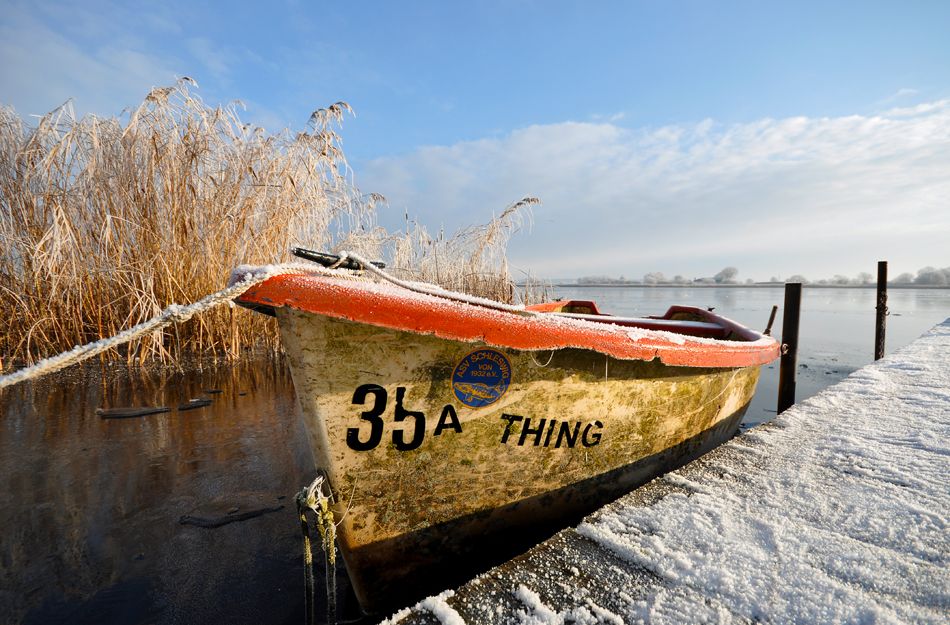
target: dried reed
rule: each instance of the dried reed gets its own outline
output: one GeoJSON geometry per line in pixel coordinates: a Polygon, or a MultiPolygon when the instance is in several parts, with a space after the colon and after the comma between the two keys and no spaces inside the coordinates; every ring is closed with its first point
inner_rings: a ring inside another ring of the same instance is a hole
{"type": "Polygon", "coordinates": [[[441,231],[437,237],[430,236],[424,226],[407,220],[407,234],[392,240],[392,273],[400,278],[437,284],[451,290],[472,294],[507,303],[514,303],[516,298],[515,287],[507,265],[506,250],[510,236],[521,229],[526,218],[531,219],[530,206],[541,203],[535,198],[527,197],[510,205],[485,225],[474,224],[460,230],[449,239],[441,231]]]}
{"type": "MultiPolygon", "coordinates": [[[[393,237],[376,225],[375,206],[383,197],[363,194],[349,183],[347,165],[333,127],[351,107],[342,102],[314,113],[305,132],[268,133],[240,122],[235,104],[210,109],[188,91],[188,78],[171,87],[155,89],[136,110],[127,111],[128,122],[91,116],[75,121],[69,102],[41,119],[35,128],[28,127],[9,106],[0,108],[0,313],[7,326],[0,340],[0,366],[34,361],[115,333],[155,316],[170,303],[190,303],[222,288],[231,269],[240,263],[263,264],[287,261],[290,248],[297,244],[314,249],[349,249],[387,260],[400,275],[511,303],[515,295],[504,254],[509,236],[521,226],[523,213],[536,200],[527,198],[510,206],[488,224],[462,230],[450,240],[432,239],[420,225],[393,237]]],[[[252,346],[278,347],[278,334],[271,320],[239,310],[221,308],[137,342],[110,356],[135,361],[179,362],[185,354],[212,353],[233,359],[252,346]]]]}

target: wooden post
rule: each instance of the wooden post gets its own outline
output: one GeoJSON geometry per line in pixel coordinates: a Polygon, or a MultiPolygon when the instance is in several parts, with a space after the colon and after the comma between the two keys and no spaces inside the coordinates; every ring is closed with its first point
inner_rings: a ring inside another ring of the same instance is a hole
{"type": "Polygon", "coordinates": [[[795,403],[795,396],[797,376],[797,353],[799,333],[802,283],[786,283],[782,338],[779,387],[778,394],[777,413],[780,414],[795,403]]]}
{"type": "Polygon", "coordinates": [[[888,315],[887,302],[887,261],[879,261],[878,266],[877,299],[876,313],[875,352],[874,360],[880,360],[884,355],[886,315],[888,315]]]}
{"type": "Polygon", "coordinates": [[[771,332],[774,321],[777,313],[778,307],[776,304],[772,309],[768,323],[766,328],[763,334],[766,336],[771,336],[771,332]]]}

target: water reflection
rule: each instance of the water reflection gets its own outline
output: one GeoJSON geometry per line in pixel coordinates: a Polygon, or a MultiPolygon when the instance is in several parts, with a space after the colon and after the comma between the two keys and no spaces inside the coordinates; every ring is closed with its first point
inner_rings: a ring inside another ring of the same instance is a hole
{"type": "Polygon", "coordinates": [[[313,464],[296,408],[290,375],[281,359],[263,358],[234,367],[205,368],[184,374],[92,366],[4,390],[0,403],[0,466],[4,504],[0,512],[0,620],[7,622],[265,622],[303,622],[299,527],[292,509],[292,495],[314,475],[313,464]],[[125,419],[102,419],[94,412],[101,407],[136,406],[173,406],[198,397],[212,397],[210,407],[125,419]],[[212,530],[178,524],[182,514],[209,518],[282,505],[284,510],[212,530]]]}

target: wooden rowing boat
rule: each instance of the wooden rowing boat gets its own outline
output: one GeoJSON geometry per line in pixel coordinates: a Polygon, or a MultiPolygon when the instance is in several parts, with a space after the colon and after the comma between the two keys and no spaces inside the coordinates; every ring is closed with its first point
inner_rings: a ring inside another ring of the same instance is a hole
{"type": "Polygon", "coordinates": [[[521,552],[628,491],[711,450],[732,436],[754,393],[760,366],[778,357],[778,342],[707,310],[674,306],[663,317],[621,318],[602,314],[592,301],[561,301],[512,312],[410,291],[390,284],[335,275],[278,275],[250,289],[237,300],[244,307],[276,315],[316,465],[325,471],[336,500],[339,545],[355,592],[365,611],[391,610],[466,579],[521,552]]]}

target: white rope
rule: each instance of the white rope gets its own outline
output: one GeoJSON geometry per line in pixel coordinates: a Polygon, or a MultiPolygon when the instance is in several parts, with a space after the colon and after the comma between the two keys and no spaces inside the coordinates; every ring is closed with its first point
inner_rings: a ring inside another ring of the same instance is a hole
{"type": "Polygon", "coordinates": [[[524,306],[517,306],[505,304],[497,301],[448,290],[434,285],[404,281],[394,277],[355,253],[344,251],[340,253],[340,263],[347,258],[353,259],[366,269],[383,279],[401,287],[415,292],[472,304],[527,316],[534,316],[534,313],[525,310],[524,306]]]}
{"type": "Polygon", "coordinates": [[[542,365],[536,358],[535,355],[536,352],[531,352],[531,358],[534,363],[539,367],[546,368],[551,362],[555,353],[558,350],[551,350],[551,353],[546,363],[542,365]]]}
{"type": "Polygon", "coordinates": [[[243,280],[224,290],[208,296],[197,302],[188,306],[173,304],[169,306],[157,317],[122,332],[110,338],[96,341],[49,358],[11,374],[0,376],[0,389],[66,368],[110,349],[155,332],[174,323],[180,323],[188,320],[194,315],[232,300],[243,293],[249,288],[271,277],[280,266],[263,269],[255,274],[246,274],[243,280]]]}

